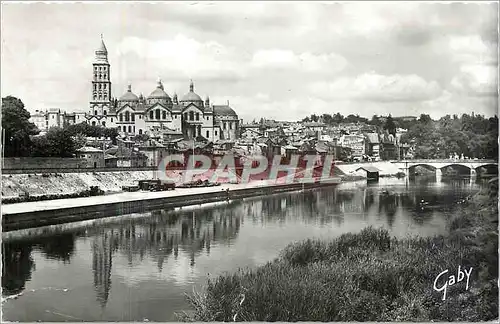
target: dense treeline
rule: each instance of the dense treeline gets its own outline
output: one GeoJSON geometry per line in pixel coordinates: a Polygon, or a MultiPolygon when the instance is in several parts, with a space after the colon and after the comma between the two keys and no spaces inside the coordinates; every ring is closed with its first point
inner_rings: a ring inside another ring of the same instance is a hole
{"type": "Polygon", "coordinates": [[[460,117],[447,115],[436,121],[421,118],[410,126],[407,133],[402,136],[401,141],[413,145],[415,149],[415,158],[447,158],[455,154],[461,155],[472,158],[485,158],[498,159],[498,116],[487,118],[480,115],[470,115],[464,114],[460,117]]]}
{"type": "Polygon", "coordinates": [[[46,134],[42,135],[35,125],[29,121],[30,114],[25,108],[23,103],[20,99],[10,96],[2,98],[2,126],[4,130],[5,142],[5,157],[72,157],[76,152],[76,150],[84,146],[86,141],[85,137],[110,137],[115,145],[118,134],[117,128],[106,128],[98,126],[92,126],[85,123],[67,126],[63,128],[53,127],[48,130],[46,134]]]}
{"type": "Polygon", "coordinates": [[[451,155],[461,155],[472,158],[498,158],[498,116],[486,118],[482,115],[469,114],[457,115],[447,115],[437,120],[433,120],[429,115],[423,114],[415,121],[407,120],[389,115],[385,118],[375,115],[369,120],[358,115],[349,115],[345,117],[338,113],[334,115],[324,114],[320,116],[314,114],[303,119],[304,122],[313,121],[321,121],[328,125],[339,125],[343,123],[363,123],[374,126],[381,132],[386,130],[391,134],[395,135],[397,127],[409,130],[401,138],[401,142],[409,144],[414,148],[414,158],[447,158],[451,155]]]}

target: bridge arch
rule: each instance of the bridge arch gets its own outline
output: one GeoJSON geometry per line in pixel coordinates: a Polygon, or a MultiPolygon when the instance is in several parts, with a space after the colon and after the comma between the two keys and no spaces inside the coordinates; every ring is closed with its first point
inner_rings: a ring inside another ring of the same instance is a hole
{"type": "Polygon", "coordinates": [[[485,163],[485,164],[475,167],[475,170],[476,174],[490,174],[488,173],[494,174],[498,174],[498,165],[493,163],[485,163]]]}
{"type": "Polygon", "coordinates": [[[448,173],[459,175],[470,175],[472,171],[476,170],[472,167],[464,163],[451,163],[443,166],[439,168],[441,171],[443,175],[444,175],[448,173]]]}
{"type": "Polygon", "coordinates": [[[437,168],[434,166],[430,164],[422,163],[418,163],[408,167],[408,171],[410,175],[415,175],[417,166],[418,167],[422,167],[432,172],[436,172],[437,168]]]}

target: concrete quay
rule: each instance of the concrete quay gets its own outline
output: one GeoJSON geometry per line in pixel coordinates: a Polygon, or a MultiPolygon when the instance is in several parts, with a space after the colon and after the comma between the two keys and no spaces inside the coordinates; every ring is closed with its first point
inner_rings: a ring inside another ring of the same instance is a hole
{"type": "Polygon", "coordinates": [[[156,192],[126,192],[103,196],[31,202],[2,205],[2,228],[4,232],[24,229],[108,217],[126,214],[146,212],[157,209],[172,209],[180,207],[205,204],[228,200],[233,200],[300,190],[308,190],[321,187],[333,186],[341,182],[339,178],[332,178],[327,181],[311,183],[278,184],[274,181],[257,181],[246,184],[226,184],[214,187],[196,188],[178,188],[174,191],[156,192]]]}

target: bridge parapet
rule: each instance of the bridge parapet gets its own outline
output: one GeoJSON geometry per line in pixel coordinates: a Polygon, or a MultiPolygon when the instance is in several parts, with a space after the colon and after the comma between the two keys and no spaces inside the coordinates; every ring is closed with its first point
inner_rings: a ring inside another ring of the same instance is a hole
{"type": "Polygon", "coordinates": [[[498,164],[498,161],[491,159],[471,160],[473,159],[414,159],[412,160],[408,160],[390,161],[393,163],[415,163],[447,163],[451,164],[458,163],[463,163],[484,164],[498,164]]]}

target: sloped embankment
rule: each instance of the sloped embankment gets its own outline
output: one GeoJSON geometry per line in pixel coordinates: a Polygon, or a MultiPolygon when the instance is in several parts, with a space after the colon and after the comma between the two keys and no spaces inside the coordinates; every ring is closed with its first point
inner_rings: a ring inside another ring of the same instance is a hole
{"type": "Polygon", "coordinates": [[[36,174],[22,174],[2,175],[2,198],[6,198],[17,197],[21,194],[27,192],[32,196],[55,194],[65,194],[76,193],[90,189],[91,186],[98,186],[102,191],[109,192],[121,191],[122,186],[133,184],[142,179],[151,179],[153,176],[153,171],[122,171],[120,172],[108,172],[68,173],[36,174]]]}

